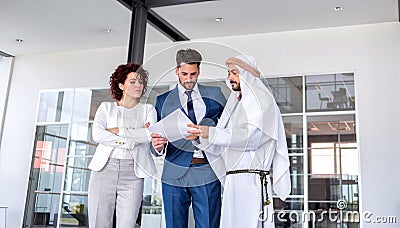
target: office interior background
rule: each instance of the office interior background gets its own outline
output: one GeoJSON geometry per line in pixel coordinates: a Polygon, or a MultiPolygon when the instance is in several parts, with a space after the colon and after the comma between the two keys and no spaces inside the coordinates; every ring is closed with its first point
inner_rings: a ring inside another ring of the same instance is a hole
{"type": "MultiPolygon", "coordinates": [[[[172,42],[149,24],[147,30],[143,64],[150,74],[150,88],[143,101],[154,102],[155,96],[170,89],[177,81],[173,69],[176,50],[189,47],[199,50],[208,64],[202,64],[200,83],[221,86],[227,94],[229,90],[224,84],[226,73],[222,66],[227,57],[240,53],[251,54],[258,62],[282,112],[288,143],[291,162],[292,194],[284,203],[274,198],[275,209],[300,212],[336,209],[338,199],[345,199],[347,203],[345,211],[358,212],[360,216],[367,212],[373,213],[369,221],[359,217],[359,222],[333,222],[313,223],[298,221],[289,224],[277,223],[277,227],[389,227],[397,227],[400,219],[400,185],[397,181],[397,167],[400,156],[397,140],[400,108],[396,93],[400,80],[400,43],[399,0],[316,1],[253,1],[222,0],[162,7],[152,9],[190,38],[190,41],[172,42]],[[394,223],[373,220],[380,216],[398,219],[394,223]]],[[[73,227],[86,227],[88,166],[95,147],[90,134],[94,112],[101,101],[110,100],[108,89],[108,77],[116,66],[127,61],[131,12],[116,0],[58,2],[43,0],[37,2],[0,0],[0,49],[2,55],[0,59],[0,227],[46,226],[73,227]]],[[[147,178],[140,222],[142,227],[162,227],[160,183],[147,178]]],[[[157,165],[162,166],[162,158],[157,158],[157,165]]]]}

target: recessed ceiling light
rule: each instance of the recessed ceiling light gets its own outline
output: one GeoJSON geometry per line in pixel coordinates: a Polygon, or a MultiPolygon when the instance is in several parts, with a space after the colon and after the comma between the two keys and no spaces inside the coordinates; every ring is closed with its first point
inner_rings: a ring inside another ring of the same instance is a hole
{"type": "Polygon", "coordinates": [[[108,34],[109,34],[113,31],[112,30],[107,28],[108,29],[104,29],[104,32],[108,34]]]}
{"type": "Polygon", "coordinates": [[[337,6],[333,9],[336,11],[340,11],[344,9],[340,6],[337,6]]]}
{"type": "Polygon", "coordinates": [[[20,43],[24,42],[23,41],[23,39],[20,39],[18,38],[14,40],[17,42],[20,43]]]}
{"type": "Polygon", "coordinates": [[[221,17],[218,17],[214,19],[216,20],[214,21],[218,22],[222,22],[225,20],[221,17]]]}

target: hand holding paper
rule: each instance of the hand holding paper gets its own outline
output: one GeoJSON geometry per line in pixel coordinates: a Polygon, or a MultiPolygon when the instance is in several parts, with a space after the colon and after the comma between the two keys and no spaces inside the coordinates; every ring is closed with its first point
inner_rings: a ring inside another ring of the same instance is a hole
{"type": "Polygon", "coordinates": [[[168,139],[168,141],[172,142],[186,137],[190,135],[190,133],[186,132],[191,129],[191,128],[186,125],[191,124],[193,124],[191,120],[189,119],[185,113],[183,113],[181,109],[177,109],[166,117],[149,127],[148,129],[151,133],[155,133],[160,135],[168,139]]]}

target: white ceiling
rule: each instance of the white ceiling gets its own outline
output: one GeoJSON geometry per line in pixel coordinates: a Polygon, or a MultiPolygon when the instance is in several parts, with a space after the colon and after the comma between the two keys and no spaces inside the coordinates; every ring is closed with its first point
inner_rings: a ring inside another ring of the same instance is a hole
{"type": "MultiPolygon", "coordinates": [[[[398,0],[220,0],[216,1],[157,8],[152,9],[182,32],[192,40],[206,38],[261,33],[331,27],[351,25],[399,21],[398,0]],[[219,23],[214,21],[216,17],[223,17],[224,21],[219,23]],[[335,6],[342,6],[343,11],[334,11],[335,6]]],[[[129,37],[131,16],[129,11],[116,0],[0,0],[0,51],[16,56],[87,49],[127,46],[129,37]],[[112,31],[109,35],[103,31],[109,27],[112,31]],[[23,43],[17,43],[15,39],[23,39],[23,43]]],[[[146,43],[170,42],[167,38],[150,26],[147,26],[146,43]]]]}

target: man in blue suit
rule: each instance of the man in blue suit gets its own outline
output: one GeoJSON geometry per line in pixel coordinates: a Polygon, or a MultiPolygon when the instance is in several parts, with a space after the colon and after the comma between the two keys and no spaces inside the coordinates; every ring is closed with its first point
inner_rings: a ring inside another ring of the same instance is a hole
{"type": "MultiPolygon", "coordinates": [[[[166,153],[162,177],[162,191],[166,224],[166,228],[188,228],[188,210],[191,203],[192,205],[195,223],[195,228],[219,228],[221,208],[221,186],[219,181],[212,169],[204,153],[193,145],[191,140],[197,140],[193,138],[181,139],[173,142],[169,142],[158,134],[152,133],[152,149],[156,151],[160,154],[166,153]]],[[[162,119],[177,109],[182,109],[194,123],[212,126],[215,126],[223,110],[226,100],[219,87],[205,86],[197,84],[197,79],[200,73],[200,65],[202,58],[198,51],[191,49],[186,49],[177,51],[176,58],[177,65],[175,71],[179,79],[179,84],[173,89],[157,97],[155,107],[157,111],[158,120],[162,119]]]]}

